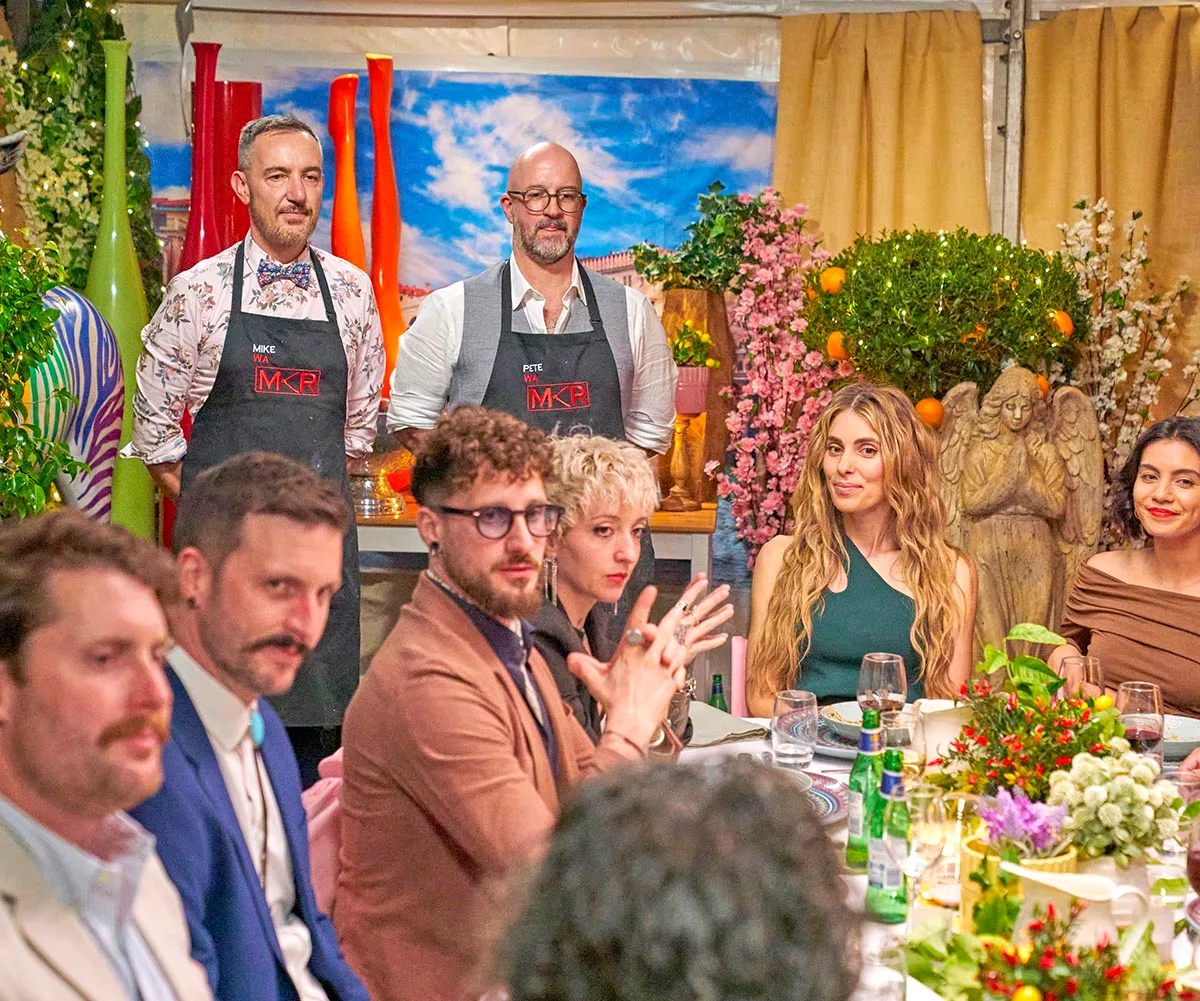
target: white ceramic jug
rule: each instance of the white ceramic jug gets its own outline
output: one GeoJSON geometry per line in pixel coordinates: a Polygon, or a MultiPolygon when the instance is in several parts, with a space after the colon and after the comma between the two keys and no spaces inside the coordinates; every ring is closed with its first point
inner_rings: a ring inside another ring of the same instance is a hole
{"type": "Polygon", "coordinates": [[[1151,904],[1145,891],[1137,887],[1118,884],[1108,877],[1076,873],[1057,873],[1032,870],[1010,862],[1001,862],[1000,869],[1021,878],[1024,901],[1016,922],[1013,939],[1018,943],[1030,940],[1025,928],[1034,917],[1035,906],[1044,912],[1047,904],[1053,904],[1058,916],[1063,919],[1069,915],[1072,897],[1087,905],[1072,926],[1071,941],[1081,948],[1094,946],[1103,939],[1116,943],[1118,935],[1112,907],[1114,901],[1127,897],[1135,897],[1135,908],[1140,906],[1140,913],[1135,915],[1135,920],[1145,920],[1151,904]]]}
{"type": "Polygon", "coordinates": [[[970,707],[950,700],[932,699],[919,699],[914,702],[913,712],[921,715],[923,722],[924,758],[927,770],[937,771],[943,769],[944,765],[930,764],[944,758],[951,742],[958,738],[963,727],[969,724],[971,713],[970,707]]]}

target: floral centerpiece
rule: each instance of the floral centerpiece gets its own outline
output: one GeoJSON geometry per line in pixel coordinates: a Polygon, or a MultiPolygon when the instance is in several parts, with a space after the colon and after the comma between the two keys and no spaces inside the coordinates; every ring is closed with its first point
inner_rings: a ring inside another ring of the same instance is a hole
{"type": "Polygon", "coordinates": [[[1135,926],[1123,932],[1120,941],[1102,942],[1091,948],[1077,948],[1071,941],[1072,926],[1081,915],[1083,905],[1078,905],[1064,918],[1050,906],[1025,927],[1030,940],[1019,945],[1003,937],[954,933],[946,923],[931,922],[918,929],[906,947],[908,973],[949,1001],[1070,1001],[1124,1001],[1128,998],[1194,1001],[1198,994],[1177,984],[1162,967],[1146,926],[1135,926]]]}
{"type": "Polygon", "coordinates": [[[1053,805],[1033,802],[1019,790],[1014,794],[1002,788],[993,799],[984,801],[977,812],[984,825],[986,842],[1002,856],[1012,860],[1049,858],[1059,853],[1063,843],[1063,823],[1069,810],[1065,804],[1053,805]]]}
{"type": "MultiPolygon", "coordinates": [[[[988,644],[973,681],[964,684],[960,695],[971,711],[970,721],[944,750],[938,763],[942,770],[934,776],[941,784],[978,794],[995,795],[1002,789],[1020,789],[1032,801],[1044,801],[1050,792],[1050,774],[1071,764],[1075,756],[1084,751],[1100,758],[1108,754],[1108,741],[1124,732],[1109,696],[1059,698],[1064,681],[1039,658],[1022,654],[1010,659],[1005,651],[988,644]],[[1002,687],[993,687],[989,677],[995,673],[1003,678],[1002,687]]],[[[1042,626],[1026,623],[1014,627],[1004,641],[1059,645],[1066,640],[1042,626]]]]}
{"type": "Polygon", "coordinates": [[[1144,855],[1147,849],[1159,849],[1179,831],[1182,800],[1172,782],[1158,779],[1160,767],[1155,760],[1132,752],[1127,741],[1118,737],[1108,742],[1106,757],[1084,752],[1074,756],[1069,768],[1051,774],[1048,803],[1067,812],[1063,829],[1081,856],[1089,858],[1111,855],[1119,867],[1128,867],[1131,861],[1144,855]]]}

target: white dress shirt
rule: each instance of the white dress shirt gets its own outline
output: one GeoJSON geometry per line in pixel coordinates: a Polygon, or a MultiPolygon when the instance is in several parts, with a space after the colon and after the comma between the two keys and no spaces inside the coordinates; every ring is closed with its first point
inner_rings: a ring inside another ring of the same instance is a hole
{"type": "MultiPolygon", "coordinates": [[[[160,305],[141,335],[142,349],[137,363],[132,438],[120,454],[154,464],[182,459],[188,447],[180,426],[185,409],[195,418],[209,398],[219,369],[232,302],[235,245],[173,277],[160,305]]],[[[385,361],[380,322],[371,281],[363,271],[327,252],[310,247],[297,259],[305,263],[315,256],[324,270],[348,366],[344,452],[351,457],[369,454],[376,432],[385,361]]],[[[267,314],[293,319],[325,319],[325,308],[315,273],[306,290],[289,279],[279,279],[261,288],[257,276],[258,265],[269,257],[249,235],[245,238],[242,307],[246,313],[267,314]]]]}
{"type": "MultiPolygon", "coordinates": [[[[460,281],[428,294],[416,318],[400,340],[399,355],[393,374],[386,426],[391,431],[407,428],[431,429],[447,403],[450,384],[462,343],[464,319],[464,283],[460,281]]],[[[634,375],[631,407],[623,416],[626,439],[651,452],[664,453],[671,444],[674,429],[676,371],[666,334],[652,305],[643,294],[627,286],[625,292],[634,375]]],[[[523,310],[531,332],[547,334],[544,312],[546,298],[528,282],[514,258],[510,258],[513,311],[523,310]]],[[[561,333],[567,324],[571,303],[577,299],[587,306],[576,261],[554,333],[561,333]]]]}
{"type": "Polygon", "coordinates": [[[65,904],[73,906],[112,966],[130,1001],[175,1001],[176,993],[131,917],[146,862],[154,851],[155,839],[128,815],[118,811],[106,818],[102,835],[106,850],[102,860],[41,825],[4,798],[0,796],[0,821],[27,850],[43,876],[65,904]]]}
{"type": "Polygon", "coordinates": [[[328,1001],[327,993],[307,969],[313,948],[308,927],[295,913],[295,880],[288,843],[279,808],[266,768],[254,748],[250,733],[251,709],[225,688],[178,645],[166,657],[188,693],[208,734],[252,861],[260,878],[288,972],[302,1001],[328,1001]],[[265,831],[267,860],[265,872],[262,863],[265,831]]]}

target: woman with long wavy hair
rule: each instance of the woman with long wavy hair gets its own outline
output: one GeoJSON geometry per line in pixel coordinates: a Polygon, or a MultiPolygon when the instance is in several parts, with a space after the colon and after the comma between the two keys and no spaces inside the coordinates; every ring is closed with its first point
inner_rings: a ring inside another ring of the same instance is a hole
{"type": "Polygon", "coordinates": [[[952,697],[969,675],[977,589],[974,569],[969,559],[944,541],[946,510],[938,489],[937,438],[919,419],[909,398],[895,388],[853,383],[837,392],[813,431],[801,479],[793,496],[795,534],[778,536],[762,546],[752,582],[747,702],[753,716],[771,716],[774,692],[798,686],[815,693],[823,703],[854,699],[861,657],[872,651],[902,654],[908,675],[909,697],[952,697]]]}

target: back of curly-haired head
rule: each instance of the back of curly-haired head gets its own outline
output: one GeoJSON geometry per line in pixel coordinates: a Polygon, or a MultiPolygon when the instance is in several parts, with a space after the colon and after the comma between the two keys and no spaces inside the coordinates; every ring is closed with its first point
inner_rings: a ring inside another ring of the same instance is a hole
{"type": "Polygon", "coordinates": [[[53,620],[60,610],[53,608],[48,583],[54,573],[76,571],[114,571],[138,581],[153,591],[163,605],[175,600],[177,585],[174,565],[169,555],[150,542],[135,537],[123,528],[91,521],[78,510],[64,508],[25,519],[0,523],[0,660],[9,661],[9,671],[20,680],[19,653],[29,633],[53,620]]]}
{"type": "Polygon", "coordinates": [[[481,472],[523,480],[535,475],[548,482],[552,475],[552,448],[545,433],[508,414],[476,406],[462,406],[441,417],[419,448],[412,474],[411,487],[415,500],[424,507],[441,503],[448,497],[471,486],[481,472]]]}
{"type": "Polygon", "coordinates": [[[910,637],[920,658],[925,691],[932,696],[953,697],[949,679],[955,628],[960,617],[956,579],[957,551],[945,543],[946,509],[940,493],[937,438],[919,418],[909,398],[897,388],[855,382],[839,390],[817,422],[810,438],[803,471],[792,498],[795,521],[793,542],[785,552],[763,624],[750,639],[747,686],[763,696],[793,687],[798,665],[807,651],[812,631],[813,612],[847,560],[842,517],[833,504],[822,466],[834,419],[849,410],[864,419],[878,435],[884,470],[884,487],[899,548],[898,566],[914,597],[915,615],[910,637]]]}
{"type": "Polygon", "coordinates": [[[500,948],[500,972],[515,1001],[841,1001],[851,995],[857,978],[857,918],[846,903],[838,856],[805,795],[790,776],[750,762],[727,761],[719,765],[652,765],[626,770],[582,786],[564,812],[526,902],[500,948]]]}
{"type": "Polygon", "coordinates": [[[1156,442],[1178,440],[1190,446],[1200,460],[1200,418],[1190,417],[1172,417],[1157,422],[1145,430],[1136,441],[1117,478],[1112,501],[1112,511],[1114,519],[1121,527],[1129,540],[1136,541],[1145,537],[1145,530],[1137,516],[1133,498],[1133,492],[1146,448],[1156,442]]]}
{"type": "Polygon", "coordinates": [[[283,517],[306,526],[326,525],[344,533],[349,529],[351,521],[350,507],[335,483],[322,477],[304,464],[278,454],[256,451],[238,454],[201,473],[183,494],[179,504],[172,540],[173,549],[177,554],[185,548],[196,547],[214,568],[219,568],[227,556],[240,546],[243,523],[250,515],[270,515],[283,517]]]}

